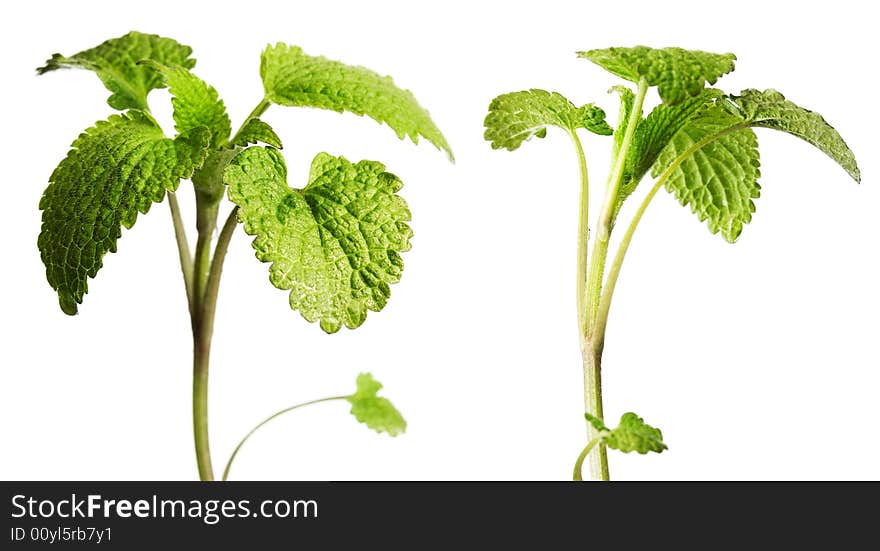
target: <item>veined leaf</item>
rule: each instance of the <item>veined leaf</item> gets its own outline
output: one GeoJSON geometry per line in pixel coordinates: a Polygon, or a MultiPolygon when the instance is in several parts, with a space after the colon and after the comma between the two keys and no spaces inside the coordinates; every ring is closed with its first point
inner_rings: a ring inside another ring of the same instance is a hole
{"type": "Polygon", "coordinates": [[[643,77],[649,86],[657,86],[660,97],[667,104],[675,104],[700,94],[707,82],[713,84],[722,76],[733,71],[736,57],[733,53],[718,54],[695,50],[686,50],[674,47],[658,49],[642,46],[636,46],[631,48],[617,47],[578,52],[578,56],[589,60],[621,78],[638,83],[643,77]]]}
{"type": "Polygon", "coordinates": [[[224,105],[216,90],[182,66],[169,66],[148,60],[144,64],[150,66],[162,76],[172,96],[173,114],[176,129],[180,135],[187,135],[197,129],[204,127],[212,132],[212,144],[215,148],[230,138],[231,124],[224,105]]]}
{"type": "Polygon", "coordinates": [[[628,151],[625,161],[622,183],[619,190],[619,205],[636,189],[638,184],[673,137],[695,117],[723,94],[717,89],[708,89],[675,105],[660,104],[645,118],[638,122],[632,144],[628,151]]]}
{"type": "Polygon", "coordinates": [[[860,182],[860,172],[854,155],[838,132],[817,113],[800,107],[788,100],[776,90],[759,91],[754,89],[746,89],[737,96],[729,96],[726,106],[753,126],[775,129],[797,136],[818,148],[840,165],[855,181],[860,182]]]}
{"type": "Polygon", "coordinates": [[[134,109],[147,110],[147,95],[151,90],[164,87],[162,76],[149,67],[137,63],[146,59],[170,66],[178,65],[190,70],[195,64],[195,60],[189,57],[192,52],[191,47],[183,45],[172,39],[133,31],[121,37],[108,40],[97,46],[68,57],[55,53],[44,66],[37,69],[39,74],[63,68],[80,68],[94,71],[112,94],[107,101],[110,106],[119,110],[134,109]]]}
{"type": "Polygon", "coordinates": [[[526,140],[534,136],[545,138],[547,126],[557,126],[569,132],[573,132],[580,127],[601,135],[610,135],[614,130],[605,122],[605,112],[600,108],[588,103],[578,108],[561,94],[538,89],[504,94],[497,97],[490,103],[489,112],[484,122],[486,128],[484,136],[494,149],[505,148],[512,151],[516,149],[526,140]]]}
{"type": "Polygon", "coordinates": [[[363,67],[348,65],[322,57],[315,57],[304,54],[301,48],[280,43],[266,48],[262,54],[260,71],[267,99],[279,105],[316,107],[340,112],[347,111],[359,115],[366,115],[380,123],[384,123],[391,127],[401,139],[407,136],[416,144],[421,135],[452,158],[451,149],[426,110],[419,105],[411,92],[397,87],[390,77],[380,75],[363,67]]]}
{"type": "Polygon", "coordinates": [[[584,418],[598,431],[598,439],[609,448],[627,453],[635,451],[641,454],[652,452],[661,453],[668,448],[662,439],[662,432],[658,429],[647,424],[644,420],[634,413],[628,412],[622,416],[617,427],[612,430],[607,428],[602,420],[587,413],[584,418]]]}
{"type": "Polygon", "coordinates": [[[674,170],[666,183],[666,187],[684,206],[689,206],[701,221],[707,220],[711,233],[720,232],[727,241],[732,242],[738,238],[744,224],[749,222],[755,209],[753,199],[760,197],[760,187],[757,182],[760,164],[756,136],[750,128],[742,127],[743,120],[714,105],[689,122],[669,143],[660,155],[651,172],[656,176],[665,171],[678,156],[689,153],[674,170]],[[695,150],[706,139],[711,139],[695,150]],[[716,140],[711,137],[721,135],[716,140]]]}
{"type": "Polygon", "coordinates": [[[42,211],[42,228],[38,241],[49,284],[57,291],[62,311],[73,316],[88,289],[87,278],[96,276],[106,252],[116,252],[116,244],[123,227],[131,229],[139,213],[147,213],[153,202],[161,202],[167,190],[175,190],[181,178],[188,178],[204,159],[210,136],[207,130],[173,140],[166,138],[159,127],[147,116],[137,111],[115,115],[87,130],[75,140],[69,153],[54,171],[39,206],[42,211]]]}
{"type": "Polygon", "coordinates": [[[361,373],[357,378],[357,391],[346,398],[352,406],[351,413],[362,423],[379,433],[386,432],[392,437],[405,432],[407,424],[404,418],[388,399],[376,395],[383,386],[380,382],[376,381],[370,373],[361,373]]]}
{"type": "Polygon", "coordinates": [[[399,253],[409,249],[412,232],[406,223],[411,217],[405,201],[396,193],[403,185],[397,177],[385,171],[384,164],[372,161],[363,161],[353,164],[343,158],[321,153],[316,156],[312,164],[308,185],[301,189],[288,188],[286,166],[280,153],[272,148],[252,147],[237,155],[226,169],[225,176],[230,200],[240,206],[239,218],[248,234],[256,236],[253,243],[257,259],[270,263],[270,282],[281,290],[290,290],[290,305],[311,322],[319,321],[324,332],[334,333],[344,326],[355,329],[365,321],[368,310],[379,311],[384,307],[390,295],[390,284],[400,281],[403,264],[399,253]]]}

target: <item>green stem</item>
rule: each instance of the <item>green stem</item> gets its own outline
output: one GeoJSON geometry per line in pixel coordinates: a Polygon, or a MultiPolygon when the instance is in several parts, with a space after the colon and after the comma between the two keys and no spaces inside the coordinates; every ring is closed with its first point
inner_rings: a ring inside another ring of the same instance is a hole
{"type": "Polygon", "coordinates": [[[233,461],[244,444],[256,431],[269,422],[278,417],[288,412],[313,404],[337,400],[344,400],[348,398],[347,396],[335,396],[309,401],[292,406],[282,410],[270,416],[258,424],[245,435],[234,449],[226,465],[222,478],[223,482],[227,480],[233,461]]]}
{"type": "Polygon", "coordinates": [[[587,331],[590,332],[595,322],[602,288],[605,264],[615,211],[617,207],[618,193],[622,178],[627,154],[632,142],[638,122],[641,118],[643,104],[648,88],[647,83],[643,77],[638,84],[638,89],[621,144],[613,163],[609,178],[603,205],[598,222],[594,242],[593,252],[589,265],[587,294],[588,308],[587,331]]]}
{"type": "Polygon", "coordinates": [[[582,474],[584,460],[599,441],[598,437],[589,441],[589,442],[581,452],[576,461],[573,472],[573,481],[583,481],[582,474]]]}
{"type": "Polygon", "coordinates": [[[168,190],[167,195],[173,223],[180,264],[184,280],[185,288],[190,314],[192,317],[194,310],[193,267],[193,261],[185,231],[176,195],[172,192],[168,190]]]}
{"type": "Polygon", "coordinates": [[[210,297],[205,291],[211,266],[211,242],[216,223],[219,201],[196,190],[197,223],[198,235],[194,263],[194,287],[195,306],[192,318],[193,350],[193,425],[196,456],[200,479],[204,481],[214,480],[210,453],[208,423],[208,374],[214,311],[216,300],[216,292],[210,297]]]}
{"type": "MultiPolygon", "coordinates": [[[[596,350],[589,341],[585,341],[582,345],[584,380],[584,400],[586,412],[600,419],[604,419],[602,397],[601,374],[601,352],[596,350]]],[[[600,442],[597,452],[589,456],[589,469],[592,480],[599,480],[606,481],[610,479],[606,446],[600,442]]],[[[587,423],[587,441],[598,439],[599,433],[591,423],[587,423]]]]}
{"type": "Polygon", "coordinates": [[[201,322],[200,331],[210,342],[213,332],[213,326],[221,276],[227,250],[238,221],[237,217],[238,205],[230,212],[219,235],[207,277],[200,318],[201,322]]]}
{"type": "Polygon", "coordinates": [[[578,159],[580,179],[580,201],[577,244],[578,253],[576,273],[577,309],[579,335],[584,335],[587,315],[586,306],[587,263],[588,259],[589,224],[589,182],[587,166],[583,148],[575,130],[571,129],[570,134],[575,147],[578,159]]]}
{"type": "MultiPolygon", "coordinates": [[[[594,340],[608,246],[618,199],[618,190],[621,184],[627,153],[632,143],[638,122],[641,118],[642,109],[648,86],[645,80],[641,79],[638,84],[638,89],[630,115],[626,123],[623,139],[613,162],[607,185],[603,204],[597,225],[592,254],[587,268],[585,298],[586,319],[581,332],[581,346],[583,361],[584,393],[584,403],[586,412],[600,419],[604,419],[602,399],[601,374],[602,343],[594,340]]],[[[591,478],[595,480],[609,480],[609,473],[606,446],[600,443],[598,447],[598,453],[588,454],[591,478]]],[[[587,422],[587,437],[588,441],[598,438],[597,430],[587,422]]]]}
{"type": "Polygon", "coordinates": [[[210,346],[210,341],[194,335],[193,399],[193,421],[194,439],[199,476],[202,481],[213,481],[213,470],[210,453],[208,423],[208,374],[210,346]]]}
{"type": "MultiPolygon", "coordinates": [[[[212,256],[211,249],[213,234],[216,229],[219,204],[223,196],[222,170],[226,157],[219,156],[211,166],[206,166],[193,176],[196,200],[196,211],[198,236],[191,269],[187,270],[182,253],[181,258],[182,269],[191,273],[191,320],[193,339],[193,427],[196,456],[200,479],[206,481],[214,479],[209,442],[208,417],[208,381],[210,352],[219,286],[226,253],[237,222],[238,207],[233,208],[220,233],[212,256]]],[[[265,97],[254,109],[242,125],[242,130],[249,119],[262,115],[271,103],[265,97]]],[[[234,142],[240,133],[241,129],[233,137],[234,142]]]]}

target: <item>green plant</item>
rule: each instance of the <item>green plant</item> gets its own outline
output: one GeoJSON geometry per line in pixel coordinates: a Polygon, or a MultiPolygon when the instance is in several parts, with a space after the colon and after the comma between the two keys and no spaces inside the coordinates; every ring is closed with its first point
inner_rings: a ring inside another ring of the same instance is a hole
{"type": "Polygon", "coordinates": [[[616,129],[606,123],[604,111],[591,103],[578,107],[560,94],[536,89],[500,95],[491,102],[485,122],[485,138],[495,148],[514,150],[530,137],[544,138],[549,125],[566,130],[574,145],[580,172],[580,210],[578,227],[576,305],[583,364],[588,443],[575,463],[574,478],[580,480],[583,461],[588,460],[592,479],[608,480],[607,448],[644,453],[666,449],[660,431],[644,424],[635,414],[626,413],[617,429],[610,431],[603,424],[601,365],[608,315],[619,272],[636,228],[659,188],[664,187],[728,242],[735,242],[755,209],[753,200],[759,196],[759,156],[754,128],[770,128],[792,134],[811,143],[841,165],[854,180],[861,181],[854,155],[837,132],[818,114],[795,105],[777,91],[748,89],[735,96],[707,86],[734,69],[735,56],[672,48],[656,49],[641,47],[597,49],[577,54],[636,86],[635,91],[619,84],[611,89],[620,95],[620,109],[616,129]],[[589,187],[587,166],[578,133],[579,128],[612,138],[612,161],[589,256],[589,187]],[[606,271],[606,260],[611,234],[622,206],[649,171],[656,180],[637,208],[619,242],[617,252],[606,271]],[[649,87],[656,87],[661,101],[646,117],[641,116],[649,87]]]}
{"type": "MultiPolygon", "coordinates": [[[[269,279],[275,287],[289,292],[290,306],[327,333],[362,325],[369,310],[381,311],[390,296],[390,285],[399,281],[403,266],[400,254],[410,248],[410,211],[398,193],[403,183],[376,161],[353,162],[323,152],[315,155],[307,183],[301,190],[288,187],[281,140],[261,117],[272,104],[313,107],[368,116],[417,143],[420,136],[452,155],[442,134],[410,92],[396,87],[391,79],[362,68],[304,54],[300,48],[279,44],[265,48],[259,66],[265,94],[235,134],[217,91],[193,74],[192,49],[168,38],[133,32],[68,57],[55,53],[37,73],[72,67],[94,71],[111,93],[107,104],[121,112],[82,132],[52,175],[41,201],[42,227],[38,243],[49,283],[57,292],[62,311],[75,315],[88,289],[88,279],[97,276],[105,252],[115,252],[122,228],[131,229],[137,217],[168,196],[191,320],[193,340],[193,424],[198,469],[201,480],[214,479],[209,447],[207,389],[213,323],[222,268],[230,240],[239,222],[253,239],[257,259],[270,264],[269,279]],[[147,99],[151,90],[168,86],[172,99],[176,138],[167,138],[151,114],[147,99]],[[195,196],[197,240],[191,255],[175,193],[181,180],[190,179],[195,196]],[[215,242],[219,207],[225,195],[234,205],[215,242]]],[[[369,375],[360,376],[351,412],[372,428],[394,435],[404,430],[405,422],[387,400],[374,396],[380,386],[369,375]]]]}

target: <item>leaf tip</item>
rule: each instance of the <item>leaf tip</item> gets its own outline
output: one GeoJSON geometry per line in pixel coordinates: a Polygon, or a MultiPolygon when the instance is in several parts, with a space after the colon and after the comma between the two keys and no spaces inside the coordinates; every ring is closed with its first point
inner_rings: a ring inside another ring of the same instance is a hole
{"type": "Polygon", "coordinates": [[[65,293],[60,292],[58,293],[60,309],[67,315],[72,316],[77,315],[78,311],[78,304],[76,300],[72,297],[65,293]]]}

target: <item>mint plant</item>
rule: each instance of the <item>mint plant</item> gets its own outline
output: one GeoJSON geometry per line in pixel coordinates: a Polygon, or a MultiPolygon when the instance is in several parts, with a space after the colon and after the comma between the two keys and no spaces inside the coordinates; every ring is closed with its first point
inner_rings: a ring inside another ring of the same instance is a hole
{"type": "Polygon", "coordinates": [[[662,433],[631,412],[624,415],[618,428],[610,431],[603,422],[601,371],[607,321],[617,279],[636,227],[661,186],[727,241],[733,243],[750,220],[760,191],[758,142],[753,128],[771,128],[802,138],[836,161],[858,183],[861,177],[854,155],[839,134],[818,114],[794,104],[777,91],[748,89],[733,95],[707,86],[733,70],[736,56],[671,48],[638,47],[597,49],[577,54],[636,86],[616,85],[610,90],[620,95],[619,117],[614,128],[605,121],[605,111],[591,103],[577,106],[559,93],[535,89],[499,95],[491,103],[485,121],[485,138],[496,149],[516,150],[527,138],[544,138],[550,125],[564,130],[573,142],[580,173],[580,199],[577,247],[576,290],[577,320],[582,354],[588,443],[575,462],[574,479],[581,480],[583,462],[587,461],[592,479],[609,480],[607,448],[643,453],[664,451],[662,433]],[[591,231],[588,171],[578,129],[612,137],[612,160],[597,221],[593,227],[592,251],[587,247],[591,231]],[[626,225],[611,263],[606,266],[611,235],[623,205],[648,173],[655,179],[626,225]],[[656,87],[661,102],[643,117],[646,96],[651,87],[656,87]]]}
{"type": "MultiPolygon", "coordinates": [[[[447,141],[411,92],[398,88],[391,79],[363,68],[305,54],[300,48],[281,44],[267,46],[261,55],[260,72],[265,94],[235,133],[218,92],[195,75],[191,48],[169,38],[133,32],[68,57],[55,53],[37,73],[41,74],[67,67],[93,70],[111,93],[107,104],[120,111],[83,132],[53,173],[39,205],[43,220],[38,245],[50,284],[64,313],[75,315],[107,252],[115,252],[123,228],[130,229],[139,216],[167,197],[174,228],[193,334],[193,427],[198,470],[201,480],[214,479],[208,433],[208,374],[213,325],[223,263],[231,238],[240,222],[252,239],[257,259],[269,264],[269,280],[275,287],[289,292],[289,305],[329,334],[363,325],[368,311],[381,311],[390,297],[390,285],[399,281],[403,267],[401,253],[410,248],[410,211],[400,194],[401,181],[376,160],[355,162],[323,152],[316,154],[304,187],[289,188],[280,138],[261,117],[271,105],[313,107],[368,116],[417,143],[421,136],[452,157],[447,141]],[[168,138],[151,114],[147,99],[151,90],[167,87],[171,95],[176,136],[168,138]],[[189,179],[195,196],[197,240],[191,253],[176,195],[181,180],[189,179]],[[225,195],[234,204],[215,241],[219,210],[225,195]]],[[[357,393],[308,403],[347,398],[356,417],[372,429],[394,435],[405,431],[405,421],[386,399],[375,396],[381,385],[368,374],[359,376],[357,393]]],[[[233,459],[249,433],[229,459],[224,480],[233,459]]],[[[261,424],[304,403],[274,415],[261,424]]]]}

